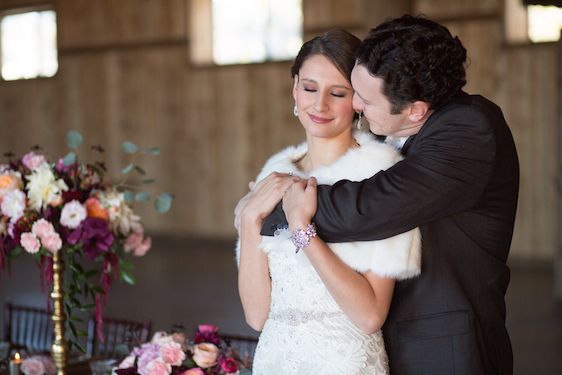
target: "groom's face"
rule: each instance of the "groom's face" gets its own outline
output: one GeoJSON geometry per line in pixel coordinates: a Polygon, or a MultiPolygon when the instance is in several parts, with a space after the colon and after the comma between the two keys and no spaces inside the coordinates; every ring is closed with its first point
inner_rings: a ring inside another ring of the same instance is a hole
{"type": "Polygon", "coordinates": [[[408,118],[408,110],[404,109],[401,113],[395,114],[391,114],[391,104],[383,92],[383,87],[384,83],[383,79],[371,75],[365,66],[356,64],[352,71],[351,78],[352,85],[355,91],[353,99],[353,106],[356,112],[363,112],[363,118],[368,121],[370,129],[374,134],[388,136],[406,136],[411,135],[408,118]]]}

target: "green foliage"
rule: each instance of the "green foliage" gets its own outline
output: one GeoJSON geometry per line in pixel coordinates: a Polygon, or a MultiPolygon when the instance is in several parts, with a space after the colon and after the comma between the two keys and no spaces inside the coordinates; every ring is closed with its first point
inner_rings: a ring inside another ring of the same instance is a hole
{"type": "Polygon", "coordinates": [[[126,141],[122,143],[122,150],[126,153],[130,154],[134,154],[138,152],[139,148],[137,145],[129,141],[126,141]]]}
{"type": "Polygon", "coordinates": [[[66,140],[68,147],[72,149],[77,149],[83,142],[83,138],[82,136],[79,132],[72,130],[68,132],[66,136],[66,140]]]}
{"type": "Polygon", "coordinates": [[[172,195],[168,193],[163,193],[159,195],[158,196],[154,202],[155,208],[159,213],[164,213],[170,210],[172,203],[173,199],[174,199],[172,195]]]}

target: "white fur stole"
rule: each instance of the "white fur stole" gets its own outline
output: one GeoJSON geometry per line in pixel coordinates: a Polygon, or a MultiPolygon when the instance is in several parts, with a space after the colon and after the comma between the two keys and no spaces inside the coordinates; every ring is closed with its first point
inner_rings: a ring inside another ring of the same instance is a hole
{"type": "MultiPolygon", "coordinates": [[[[307,151],[306,143],[290,147],[274,155],[269,159],[256,179],[259,182],[273,172],[291,173],[302,178],[316,177],[319,184],[331,185],[340,180],[345,179],[353,181],[360,181],[368,178],[380,171],[388,168],[401,160],[401,156],[396,149],[375,139],[370,133],[360,132],[355,132],[354,136],[360,147],[350,150],[330,166],[321,167],[309,173],[304,172],[298,169],[294,162],[302,157],[307,151]]],[[[334,243],[328,243],[329,247],[347,264],[354,269],[360,272],[371,270],[381,276],[399,279],[405,279],[413,277],[419,274],[421,269],[421,237],[419,229],[415,229],[383,240],[334,243]]],[[[264,252],[294,250],[288,231],[284,229],[278,231],[274,237],[263,236],[260,247],[264,252]]],[[[236,256],[239,263],[239,240],[236,247],[236,256]]]]}

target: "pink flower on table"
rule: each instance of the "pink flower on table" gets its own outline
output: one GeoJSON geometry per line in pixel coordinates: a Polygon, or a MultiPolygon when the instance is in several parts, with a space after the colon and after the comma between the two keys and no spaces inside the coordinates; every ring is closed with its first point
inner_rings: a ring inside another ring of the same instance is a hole
{"type": "Polygon", "coordinates": [[[205,375],[205,373],[201,368],[197,367],[198,368],[193,368],[189,369],[181,374],[182,375],[205,375]]]}
{"type": "Polygon", "coordinates": [[[221,359],[220,364],[221,369],[227,374],[233,374],[237,372],[238,371],[238,367],[236,362],[233,358],[229,357],[228,357],[221,359]]]}
{"type": "Polygon", "coordinates": [[[44,155],[38,154],[36,154],[32,151],[24,155],[22,159],[22,164],[23,162],[24,166],[31,170],[34,170],[43,164],[47,161],[44,155]]]}
{"type": "Polygon", "coordinates": [[[208,368],[213,366],[217,364],[217,361],[220,350],[217,346],[211,343],[202,343],[194,345],[193,350],[193,360],[199,367],[204,368],[208,368]]]}
{"type": "Polygon", "coordinates": [[[39,359],[35,357],[31,357],[24,360],[21,365],[21,372],[26,375],[43,375],[45,372],[45,368],[43,362],[39,359]]]}
{"type": "Polygon", "coordinates": [[[55,364],[51,357],[46,355],[37,355],[39,356],[34,356],[43,363],[45,371],[45,375],[55,375],[57,371],[55,364]]]}
{"type": "Polygon", "coordinates": [[[147,364],[147,366],[141,371],[139,368],[139,375],[165,375],[170,374],[172,370],[170,364],[165,362],[160,358],[156,358],[147,364]]]}
{"type": "Polygon", "coordinates": [[[3,197],[0,208],[2,213],[6,216],[10,218],[13,223],[23,216],[26,205],[26,196],[24,192],[20,190],[13,190],[6,193],[3,197]]]}
{"type": "Polygon", "coordinates": [[[40,248],[40,243],[36,236],[32,233],[30,232],[26,232],[21,235],[20,239],[20,243],[23,248],[29,253],[33,254],[38,252],[40,248]]]}
{"type": "Polygon", "coordinates": [[[55,232],[53,232],[53,233],[46,236],[41,239],[41,242],[44,248],[45,247],[50,253],[54,254],[62,248],[62,242],[61,238],[59,234],[55,232]]]}
{"type": "Polygon", "coordinates": [[[186,356],[184,351],[182,350],[182,346],[178,343],[171,341],[161,346],[159,352],[161,357],[164,362],[169,364],[173,366],[180,366],[183,362],[186,356]]]}
{"type": "Polygon", "coordinates": [[[45,219],[41,218],[34,223],[32,227],[32,233],[37,237],[40,239],[43,239],[55,233],[56,233],[54,227],[50,222],[45,219]]]}
{"type": "Polygon", "coordinates": [[[60,220],[61,224],[69,228],[74,229],[78,227],[87,216],[87,210],[78,200],[73,200],[69,202],[63,207],[60,220]]]}

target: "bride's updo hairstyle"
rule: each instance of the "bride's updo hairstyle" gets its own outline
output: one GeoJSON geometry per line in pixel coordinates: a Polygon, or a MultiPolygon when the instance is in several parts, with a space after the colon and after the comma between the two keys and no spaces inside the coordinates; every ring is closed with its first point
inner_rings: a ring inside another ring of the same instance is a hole
{"type": "Polygon", "coordinates": [[[291,74],[293,78],[298,74],[305,61],[310,57],[316,55],[322,55],[332,62],[337,69],[350,81],[351,72],[355,64],[355,55],[361,43],[360,39],[346,31],[338,29],[334,29],[328,31],[323,34],[312,39],[303,44],[291,68],[291,74]]]}

